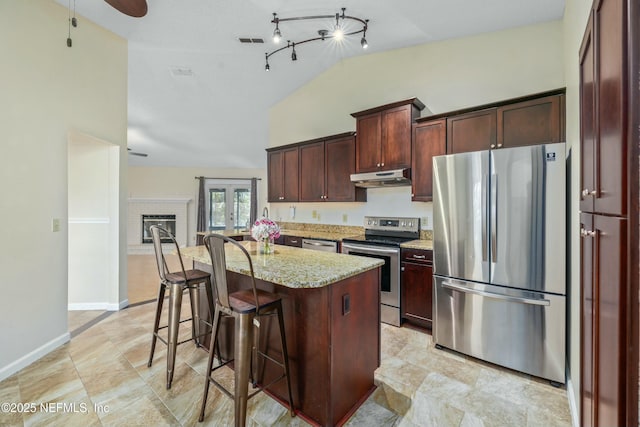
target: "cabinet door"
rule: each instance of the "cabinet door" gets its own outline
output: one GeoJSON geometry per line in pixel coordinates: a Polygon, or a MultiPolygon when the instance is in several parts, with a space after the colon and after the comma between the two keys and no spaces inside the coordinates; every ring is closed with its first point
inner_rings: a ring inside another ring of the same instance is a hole
{"type": "Polygon", "coordinates": [[[374,113],[369,115],[364,116],[357,118],[356,154],[356,172],[369,172],[378,170],[380,162],[381,138],[381,113],[374,113]]]}
{"type": "Polygon", "coordinates": [[[336,140],[329,140],[325,142],[326,175],[325,196],[325,200],[330,201],[356,201],[356,189],[350,179],[350,175],[355,172],[355,137],[348,137],[336,140]]]}
{"type": "Polygon", "coordinates": [[[595,424],[601,426],[625,425],[626,407],[626,396],[624,392],[627,374],[626,358],[627,338],[626,309],[628,295],[625,263],[626,259],[626,219],[606,216],[593,215],[594,245],[594,289],[596,304],[596,318],[593,323],[596,330],[596,343],[595,354],[596,371],[595,381],[597,393],[597,400],[595,424]]]}
{"type": "Polygon", "coordinates": [[[496,135],[497,131],[496,116],[496,108],[489,109],[458,115],[447,119],[447,153],[453,154],[465,152],[487,150],[496,146],[496,135]]]}
{"type": "Polygon", "coordinates": [[[627,122],[626,101],[623,96],[626,80],[626,68],[625,35],[623,29],[625,25],[625,2],[618,0],[601,0],[594,16],[594,46],[596,54],[596,103],[597,107],[596,118],[597,127],[595,171],[596,175],[594,207],[594,212],[626,216],[627,175],[626,142],[627,122]]]}
{"type": "Polygon", "coordinates": [[[324,142],[319,142],[300,147],[300,202],[307,202],[323,201],[325,193],[325,146],[324,142]]]}
{"type": "Polygon", "coordinates": [[[432,292],[433,286],[432,267],[418,264],[402,262],[401,283],[402,290],[401,295],[402,317],[409,322],[424,327],[431,328],[432,318],[432,292]]]}
{"type": "Polygon", "coordinates": [[[299,200],[299,181],[298,148],[294,148],[292,149],[288,149],[283,152],[284,157],[283,174],[283,198],[281,201],[291,202],[299,200]]]}
{"type": "Polygon", "coordinates": [[[594,385],[594,341],[595,332],[594,325],[595,311],[593,269],[594,262],[593,253],[593,239],[587,237],[586,233],[593,230],[593,218],[591,214],[581,213],[580,218],[581,222],[580,226],[581,238],[580,246],[581,266],[581,274],[580,278],[581,288],[581,346],[580,350],[581,358],[581,425],[587,427],[594,427],[594,401],[596,391],[594,385]]]}
{"type": "Polygon", "coordinates": [[[627,220],[623,218],[582,213],[581,217],[582,237],[581,248],[582,322],[581,339],[582,361],[582,387],[581,391],[582,411],[582,425],[591,426],[625,425],[626,409],[626,397],[624,391],[627,380],[627,316],[626,310],[628,294],[626,273],[627,220]]]}
{"type": "Polygon", "coordinates": [[[412,123],[411,108],[410,104],[381,112],[381,128],[382,132],[381,149],[380,168],[389,169],[393,169],[406,168],[411,166],[411,127],[412,123]]]}
{"type": "Polygon", "coordinates": [[[580,210],[584,212],[594,212],[594,198],[596,191],[594,151],[596,142],[595,121],[596,102],[595,93],[595,74],[593,36],[593,21],[591,16],[583,39],[580,51],[580,83],[579,87],[580,93],[580,156],[581,160],[580,171],[581,180],[580,189],[580,210]]]}
{"type": "Polygon", "coordinates": [[[560,96],[556,95],[513,104],[497,108],[497,148],[504,148],[562,142],[561,135],[561,108],[560,96]]]}
{"type": "Polygon", "coordinates": [[[411,164],[412,182],[412,201],[432,201],[433,190],[432,187],[432,157],[446,154],[446,119],[430,122],[425,122],[414,125],[413,129],[412,166],[411,164]]]}
{"type": "Polygon", "coordinates": [[[276,202],[281,201],[283,196],[284,170],[284,155],[282,151],[276,151],[272,152],[268,152],[268,202],[276,202]]]}

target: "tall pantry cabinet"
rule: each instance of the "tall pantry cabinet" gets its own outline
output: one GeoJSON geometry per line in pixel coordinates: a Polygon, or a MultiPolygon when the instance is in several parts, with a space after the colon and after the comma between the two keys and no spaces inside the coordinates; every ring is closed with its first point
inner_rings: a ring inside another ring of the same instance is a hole
{"type": "Polygon", "coordinates": [[[584,426],[638,426],[638,278],[638,195],[638,152],[640,117],[638,105],[640,77],[638,63],[638,0],[595,0],[579,52],[580,86],[580,140],[581,174],[580,191],[581,323],[580,424],[584,426]]]}

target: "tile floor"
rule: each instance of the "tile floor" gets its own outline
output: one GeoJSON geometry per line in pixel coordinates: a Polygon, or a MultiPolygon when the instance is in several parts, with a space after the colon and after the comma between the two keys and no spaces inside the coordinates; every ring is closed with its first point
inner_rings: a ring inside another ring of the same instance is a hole
{"type": "MultiPolygon", "coordinates": [[[[207,353],[189,344],[180,346],[177,353],[176,370],[172,390],[165,390],[165,345],[157,345],[154,366],[146,368],[155,303],[137,305],[118,312],[69,312],[70,342],[0,383],[0,403],[36,403],[36,410],[19,414],[0,411],[0,426],[163,426],[225,426],[233,424],[233,405],[230,399],[211,386],[205,422],[197,423],[207,353]],[[52,402],[47,413],[39,404],[52,402]]],[[[382,364],[376,373],[377,389],[348,422],[347,426],[572,426],[565,389],[552,387],[548,383],[444,350],[434,349],[430,335],[407,328],[397,328],[382,325],[382,364]]],[[[307,426],[300,417],[290,418],[286,409],[263,393],[250,400],[247,426],[307,426]]],[[[232,372],[221,373],[231,382],[232,372]]]]}

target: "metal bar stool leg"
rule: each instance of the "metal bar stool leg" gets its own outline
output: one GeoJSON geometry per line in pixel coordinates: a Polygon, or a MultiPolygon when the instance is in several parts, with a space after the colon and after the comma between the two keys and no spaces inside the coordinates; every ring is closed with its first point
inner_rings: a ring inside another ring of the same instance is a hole
{"type": "Polygon", "coordinates": [[[234,359],[236,363],[234,364],[235,376],[234,411],[235,427],[245,427],[248,393],[248,388],[251,353],[251,342],[253,313],[247,314],[239,314],[235,316],[235,344],[234,359]]]}
{"type": "Polygon", "coordinates": [[[152,367],[153,357],[157,340],[157,336],[162,309],[164,300],[165,292],[165,285],[161,283],[159,289],[155,319],[154,324],[150,354],[148,363],[148,367],[152,367]]]}
{"type": "Polygon", "coordinates": [[[290,410],[290,414],[293,418],[295,414],[293,403],[290,375],[289,364],[288,352],[286,343],[285,328],[284,323],[283,310],[281,301],[279,301],[277,307],[277,313],[279,325],[281,342],[281,347],[283,358],[283,362],[287,383],[289,399],[290,410]]]}
{"type": "MultiPolygon", "coordinates": [[[[220,311],[216,309],[214,312],[214,317],[213,322],[211,339],[209,349],[209,353],[206,372],[205,385],[202,401],[200,414],[199,417],[199,421],[202,422],[204,418],[208,393],[210,385],[210,379],[211,373],[213,366],[214,355],[214,351],[218,344],[217,341],[217,336],[219,329],[221,321],[220,311]]],[[[220,358],[218,362],[221,362],[220,358]]]]}
{"type": "Polygon", "coordinates": [[[200,313],[199,283],[197,286],[190,286],[189,291],[191,311],[192,323],[192,339],[194,340],[196,347],[200,347],[201,322],[200,313]]]}
{"type": "Polygon", "coordinates": [[[170,390],[173,377],[178,339],[181,306],[182,302],[182,292],[183,288],[182,284],[172,284],[170,291],[170,301],[168,319],[167,371],[167,383],[166,388],[170,390]]]}

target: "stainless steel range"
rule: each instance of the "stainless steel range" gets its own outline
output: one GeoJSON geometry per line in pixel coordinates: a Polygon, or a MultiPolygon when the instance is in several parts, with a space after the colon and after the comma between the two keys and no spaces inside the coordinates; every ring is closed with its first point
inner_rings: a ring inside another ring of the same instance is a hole
{"type": "Polygon", "coordinates": [[[400,244],[412,240],[419,238],[419,218],[387,217],[368,217],[364,219],[365,234],[361,237],[353,237],[342,240],[342,253],[376,258],[381,259],[385,262],[381,270],[381,318],[382,322],[400,327],[400,244]]]}

